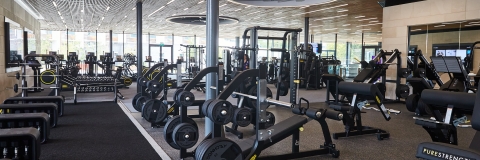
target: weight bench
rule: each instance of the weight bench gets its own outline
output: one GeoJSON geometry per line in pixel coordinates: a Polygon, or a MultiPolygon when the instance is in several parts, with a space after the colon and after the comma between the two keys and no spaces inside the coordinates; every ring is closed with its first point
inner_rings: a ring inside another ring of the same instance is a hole
{"type": "MultiPolygon", "coordinates": [[[[480,94],[476,94],[474,100],[475,102],[473,106],[467,106],[471,104],[471,100],[464,102],[460,102],[468,98],[461,99],[457,99],[452,102],[449,102],[449,109],[454,110],[453,105],[457,104],[459,105],[454,106],[465,109],[473,109],[472,118],[471,120],[472,128],[476,130],[476,134],[473,138],[469,148],[460,147],[453,145],[444,143],[436,142],[425,142],[418,145],[416,157],[418,158],[431,159],[458,159],[467,160],[480,159],[480,146],[477,141],[480,141],[480,94]]],[[[457,96],[451,98],[461,98],[460,94],[461,95],[465,95],[468,93],[462,94],[458,93],[452,94],[452,92],[444,92],[441,98],[437,98],[436,101],[441,101],[445,102],[447,100],[443,100],[443,97],[457,95],[457,96]]],[[[440,93],[438,92],[429,91],[425,90],[422,94],[422,99],[424,98],[423,94],[434,94],[438,97],[440,93]]],[[[425,95],[426,103],[431,103],[434,101],[427,100],[432,97],[426,96],[425,95]]],[[[437,121],[436,123],[443,123],[437,121]]]]}
{"type": "Polygon", "coordinates": [[[57,126],[58,116],[57,105],[53,103],[34,103],[32,104],[0,104],[0,108],[4,114],[27,113],[43,113],[41,112],[48,114],[50,118],[50,125],[52,128],[57,126]]]}
{"type": "Polygon", "coordinates": [[[29,103],[55,103],[58,107],[58,116],[63,116],[64,110],[64,97],[62,96],[31,96],[27,97],[11,97],[6,99],[3,103],[6,104],[10,104],[29,103]]]}
{"type": "Polygon", "coordinates": [[[338,83],[344,81],[340,76],[332,74],[326,74],[322,75],[322,82],[326,84],[327,88],[326,93],[327,91],[326,103],[330,104],[331,102],[336,103],[343,102],[344,96],[343,96],[340,98],[339,99],[338,83]],[[335,100],[330,100],[330,93],[334,99],[335,100]]]}
{"type": "Polygon", "coordinates": [[[427,106],[432,112],[435,120],[426,119],[417,117],[414,117],[415,121],[415,124],[420,125],[428,132],[433,142],[439,142],[457,145],[458,144],[457,137],[457,131],[456,127],[460,124],[466,121],[466,117],[460,117],[454,120],[452,114],[462,115],[465,112],[471,112],[475,104],[475,98],[476,94],[460,92],[454,92],[435,90],[431,89],[427,89],[422,92],[421,99],[427,106]],[[446,108],[448,109],[444,118],[441,112],[446,108]],[[443,133],[448,133],[446,135],[443,133]]]}
{"type": "Polygon", "coordinates": [[[391,118],[388,110],[384,107],[383,102],[384,99],[382,94],[375,84],[366,83],[344,82],[340,82],[338,85],[338,91],[346,96],[349,100],[351,105],[337,104],[333,105],[329,105],[329,107],[334,109],[343,113],[343,118],[342,120],[345,126],[345,132],[333,133],[333,138],[338,140],[338,137],[345,137],[361,135],[368,134],[376,134],[378,140],[382,140],[385,138],[389,138],[389,133],[386,131],[381,129],[363,126],[361,120],[361,110],[364,106],[366,100],[374,100],[379,110],[388,122],[391,118]]]}
{"type": "Polygon", "coordinates": [[[40,132],[40,141],[41,143],[45,143],[48,139],[50,131],[50,123],[49,121],[50,119],[46,113],[21,113],[17,114],[1,114],[0,117],[0,129],[15,128],[19,128],[30,127],[37,128],[40,132]]]}
{"type": "Polygon", "coordinates": [[[40,133],[37,129],[29,127],[31,128],[20,128],[4,129],[0,129],[0,148],[7,157],[13,159],[24,159],[35,160],[39,159],[40,155],[40,143],[39,141],[40,133]],[[19,156],[16,158],[14,158],[16,153],[19,156]]]}

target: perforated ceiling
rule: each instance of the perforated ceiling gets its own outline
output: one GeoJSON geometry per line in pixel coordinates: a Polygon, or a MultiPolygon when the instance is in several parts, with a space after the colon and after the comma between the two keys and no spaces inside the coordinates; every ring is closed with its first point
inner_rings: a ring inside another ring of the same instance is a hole
{"type": "MultiPolygon", "coordinates": [[[[358,41],[361,31],[366,33],[366,41],[381,41],[382,8],[377,4],[377,0],[334,0],[329,3],[311,6],[295,7],[257,7],[233,3],[228,0],[219,0],[220,6],[220,15],[232,17],[239,19],[239,23],[220,26],[220,37],[233,37],[240,36],[245,28],[253,26],[265,26],[291,28],[304,28],[304,17],[310,17],[310,33],[315,35],[315,41],[333,41],[334,34],[338,33],[339,41],[358,41]]],[[[135,4],[137,0],[24,0],[36,9],[45,18],[41,21],[42,29],[51,30],[64,30],[68,29],[72,31],[105,32],[112,29],[115,34],[124,31],[128,33],[136,33],[136,17],[135,4]]],[[[191,36],[196,35],[201,37],[205,36],[205,26],[178,24],[165,21],[166,17],[177,15],[196,14],[206,14],[206,4],[205,0],[143,0],[143,32],[159,35],[171,34],[191,36]]],[[[275,37],[275,33],[264,32],[259,34],[263,36],[269,35],[275,37]]]]}

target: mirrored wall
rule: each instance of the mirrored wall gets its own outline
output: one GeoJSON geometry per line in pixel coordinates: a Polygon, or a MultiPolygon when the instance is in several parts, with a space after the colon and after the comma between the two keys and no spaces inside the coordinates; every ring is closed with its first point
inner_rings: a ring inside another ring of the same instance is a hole
{"type": "Polygon", "coordinates": [[[24,29],[16,22],[5,17],[5,21],[4,25],[5,33],[9,33],[5,35],[5,64],[6,72],[11,72],[20,70],[19,66],[13,63],[17,63],[22,62],[24,54],[25,54],[24,47],[24,29]]]}
{"type": "Polygon", "coordinates": [[[478,53],[480,51],[472,50],[472,46],[476,41],[480,41],[480,20],[470,20],[468,21],[446,22],[442,23],[428,24],[409,27],[409,53],[414,53],[415,50],[421,50],[423,55],[430,61],[430,56],[451,56],[460,57],[465,66],[467,62],[471,64],[468,70],[475,73],[479,69],[480,63],[480,56],[472,54],[472,51],[478,53]]]}

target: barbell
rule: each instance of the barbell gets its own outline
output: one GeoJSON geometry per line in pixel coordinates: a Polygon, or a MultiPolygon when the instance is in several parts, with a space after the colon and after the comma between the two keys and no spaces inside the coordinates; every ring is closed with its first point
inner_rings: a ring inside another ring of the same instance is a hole
{"type": "Polygon", "coordinates": [[[21,77],[36,77],[49,76],[54,77],[59,76],[63,76],[61,75],[20,75],[20,73],[18,72],[14,75],[8,75],[8,77],[16,77],[14,78],[19,79],[21,77]]]}
{"type": "MultiPolygon", "coordinates": [[[[8,87],[5,89],[13,89],[16,94],[18,91],[18,89],[23,89],[21,90],[28,89],[41,89],[44,87],[19,87],[18,84],[15,84],[14,87],[8,87]]],[[[60,87],[47,87],[49,88],[56,89],[60,89],[60,87]]]]}
{"type": "MultiPolygon", "coordinates": [[[[292,108],[293,109],[295,109],[296,105],[297,104],[294,104],[277,100],[270,98],[266,98],[265,101],[272,104],[275,104],[292,108]]],[[[343,115],[342,113],[338,113],[334,115],[330,114],[326,114],[326,116],[332,119],[341,120],[343,119],[343,115]]],[[[250,95],[236,92],[233,92],[233,94],[237,94],[236,95],[245,97],[253,99],[257,99],[257,97],[255,96],[250,95]]],[[[320,111],[315,111],[314,113],[314,117],[320,118],[322,116],[322,112],[320,111]]],[[[216,89],[216,87],[212,86],[209,88],[217,90],[216,89]]],[[[307,109],[309,108],[308,106],[307,109]]]]}

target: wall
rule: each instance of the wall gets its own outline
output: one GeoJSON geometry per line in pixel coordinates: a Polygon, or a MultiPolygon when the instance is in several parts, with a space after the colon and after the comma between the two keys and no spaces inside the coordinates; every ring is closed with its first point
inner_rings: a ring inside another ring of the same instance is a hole
{"type": "MultiPolygon", "coordinates": [[[[408,37],[408,26],[426,24],[475,19],[480,19],[480,0],[427,0],[424,1],[389,7],[383,8],[383,15],[382,48],[388,50],[397,49],[402,52],[402,57],[403,61],[402,66],[406,68],[406,59],[408,47],[407,45],[408,37]]],[[[386,96],[389,98],[395,98],[395,86],[391,84],[387,84],[387,91],[386,96]]],[[[387,79],[396,79],[396,72],[387,72],[387,79]]],[[[389,68],[395,69],[394,66],[389,68]]]]}
{"type": "MultiPolygon", "coordinates": [[[[34,18],[13,0],[0,0],[0,84],[2,84],[0,88],[0,101],[3,101],[5,99],[16,95],[13,90],[7,89],[4,87],[13,87],[14,83],[15,85],[19,81],[12,77],[7,77],[7,75],[13,75],[13,73],[5,73],[5,53],[4,49],[5,45],[4,34],[5,36],[4,29],[4,22],[6,17],[20,24],[22,28],[25,27],[33,31],[35,35],[36,39],[36,48],[40,50],[40,25],[39,21],[34,18]]],[[[28,84],[32,87],[33,82],[32,78],[29,78],[28,84]]],[[[27,74],[33,74],[30,68],[28,71],[27,69],[27,74]]]]}

